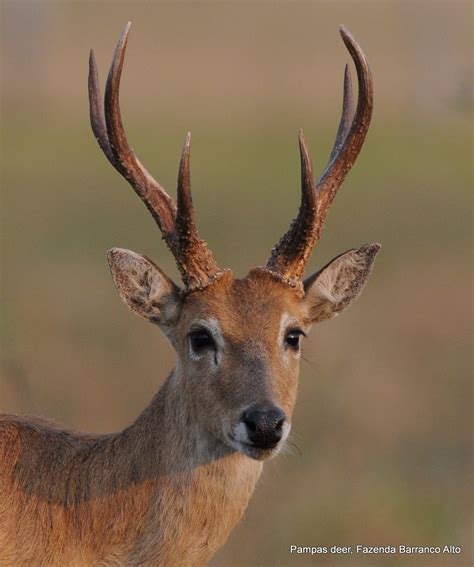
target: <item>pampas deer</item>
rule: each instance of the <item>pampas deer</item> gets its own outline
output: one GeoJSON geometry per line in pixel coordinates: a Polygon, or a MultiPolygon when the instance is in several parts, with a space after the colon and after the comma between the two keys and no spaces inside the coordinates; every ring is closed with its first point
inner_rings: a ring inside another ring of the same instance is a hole
{"type": "Polygon", "coordinates": [[[319,239],[329,206],[362,148],[372,114],[372,79],[365,55],[352,35],[341,26],[341,36],[355,64],[358,77],[358,103],[354,109],[349,70],[345,69],[342,117],[328,165],[316,184],[313,180],[312,164],[302,132],[299,136],[302,191],[300,210],[286,233],[274,248],[266,265],[252,269],[244,279],[237,279],[230,270],[220,268],[196,228],[190,183],[190,137],[188,133],[179,165],[177,203],[172,199],[137,159],[125,136],[119,109],[119,86],[130,23],[120,37],[113,57],[102,105],[94,54],[90,56],[89,89],[91,125],[99,146],[115,168],[128,181],[150,211],[178,265],[184,285],[180,288],[146,256],[116,247],[107,253],[112,277],[120,297],[134,313],[161,328],[177,352],[177,364],[147,408],[129,427],[116,434],[92,435],[66,430],[41,419],[0,415],[0,564],[19,566],[132,565],[191,566],[204,564],[220,547],[245,510],[265,461],[278,453],[289,434],[297,388],[300,342],[312,325],[335,316],[360,296],[380,245],[371,243],[341,254],[305,280],[303,274],[313,245],[319,239]]]}

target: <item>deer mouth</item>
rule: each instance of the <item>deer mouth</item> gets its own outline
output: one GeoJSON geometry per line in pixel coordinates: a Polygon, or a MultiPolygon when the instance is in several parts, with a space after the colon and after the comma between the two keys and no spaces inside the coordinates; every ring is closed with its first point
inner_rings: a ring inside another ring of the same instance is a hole
{"type": "Polygon", "coordinates": [[[253,459],[258,461],[269,459],[276,455],[282,447],[284,440],[268,443],[254,443],[236,439],[234,435],[229,434],[228,438],[232,447],[240,452],[253,459]]]}

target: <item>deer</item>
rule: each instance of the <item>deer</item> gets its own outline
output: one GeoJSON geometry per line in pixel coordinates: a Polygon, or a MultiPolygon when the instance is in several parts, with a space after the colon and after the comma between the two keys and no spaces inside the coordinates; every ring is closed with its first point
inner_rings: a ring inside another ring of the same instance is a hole
{"type": "Polygon", "coordinates": [[[176,365],[152,400],[131,425],[112,434],[88,434],[64,428],[47,419],[0,414],[0,565],[82,566],[115,565],[199,566],[205,564],[224,542],[245,511],[266,461],[280,452],[289,435],[297,391],[301,342],[312,326],[336,316],[358,298],[369,276],[381,245],[374,243],[347,250],[304,279],[304,273],[313,247],[319,239],[331,203],[360,152],[370,124],[373,105],[373,82],[367,59],[353,35],[341,25],[340,33],[357,71],[359,96],[355,105],[349,68],[345,66],[341,117],[330,159],[318,181],[314,182],[312,162],[303,133],[299,131],[301,170],[301,201],[297,215],[273,249],[266,264],[252,269],[241,279],[229,269],[219,267],[205,241],[198,234],[191,192],[189,132],[180,158],[176,202],[142,165],[127,140],[120,112],[119,89],[130,26],[128,22],[116,45],[102,101],[94,52],[90,52],[88,85],[91,127],[100,148],[114,168],[124,177],[147,207],[175,259],[182,278],[182,286],[175,283],[148,256],[116,247],[106,253],[112,278],[121,300],[139,317],[159,327],[176,351],[176,365]]]}

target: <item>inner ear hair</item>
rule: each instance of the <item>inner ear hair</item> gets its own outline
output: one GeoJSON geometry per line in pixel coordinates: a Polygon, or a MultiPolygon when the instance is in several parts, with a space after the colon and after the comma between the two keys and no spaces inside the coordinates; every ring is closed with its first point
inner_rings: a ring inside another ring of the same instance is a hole
{"type": "Polygon", "coordinates": [[[369,277],[375,257],[380,249],[380,244],[375,243],[364,245],[357,249],[352,249],[343,253],[332,260],[321,269],[304,281],[305,297],[304,301],[308,303],[310,323],[316,323],[334,317],[358,297],[369,277]]]}
{"type": "Polygon", "coordinates": [[[145,256],[132,251],[118,248],[113,248],[106,254],[114,283],[121,299],[132,311],[141,317],[153,323],[165,326],[169,324],[175,313],[180,294],[180,288],[153,262],[145,256]]]}

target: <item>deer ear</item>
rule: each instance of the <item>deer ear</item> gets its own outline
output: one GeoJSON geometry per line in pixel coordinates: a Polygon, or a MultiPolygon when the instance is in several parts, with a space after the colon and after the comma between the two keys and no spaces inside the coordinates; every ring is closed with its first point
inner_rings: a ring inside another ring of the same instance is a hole
{"type": "Polygon", "coordinates": [[[360,294],[370,274],[375,257],[380,249],[380,244],[367,244],[359,248],[350,250],[336,257],[324,267],[304,281],[305,296],[304,301],[307,305],[308,313],[308,324],[317,323],[335,316],[355,300],[360,294]]]}
{"type": "Polygon", "coordinates": [[[170,324],[176,312],[180,291],[179,287],[154,264],[151,260],[144,256],[128,250],[117,248],[113,248],[106,254],[114,283],[121,299],[130,309],[141,317],[153,323],[166,327],[170,324]]]}

